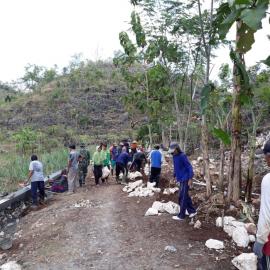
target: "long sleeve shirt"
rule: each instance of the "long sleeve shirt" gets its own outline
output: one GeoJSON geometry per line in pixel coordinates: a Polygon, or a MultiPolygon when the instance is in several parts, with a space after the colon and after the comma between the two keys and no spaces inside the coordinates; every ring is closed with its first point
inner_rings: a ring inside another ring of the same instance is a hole
{"type": "Polygon", "coordinates": [[[261,186],[261,200],[259,217],[258,224],[257,237],[257,241],[263,244],[267,242],[268,242],[268,238],[270,233],[270,173],[266,174],[268,175],[265,175],[262,181],[261,186]]]}
{"type": "Polygon", "coordinates": [[[94,164],[94,165],[98,166],[103,165],[103,160],[104,162],[103,155],[101,152],[96,151],[93,156],[92,160],[94,164]]]}
{"type": "Polygon", "coordinates": [[[175,176],[177,181],[180,182],[187,181],[191,179],[192,179],[193,175],[194,175],[192,166],[189,161],[187,157],[184,153],[180,153],[178,154],[173,156],[174,170],[174,176],[175,176]]]}
{"type": "Polygon", "coordinates": [[[111,162],[110,161],[110,151],[108,150],[102,150],[101,152],[103,160],[103,165],[105,166],[109,166],[111,162]]]}

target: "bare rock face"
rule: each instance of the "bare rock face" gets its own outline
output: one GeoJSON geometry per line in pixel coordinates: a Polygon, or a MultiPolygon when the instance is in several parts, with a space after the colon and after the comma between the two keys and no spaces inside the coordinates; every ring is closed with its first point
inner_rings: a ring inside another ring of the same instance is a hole
{"type": "Polygon", "coordinates": [[[236,257],[232,260],[232,263],[237,269],[242,270],[256,270],[257,268],[257,256],[253,253],[242,253],[242,254],[236,257]]]}

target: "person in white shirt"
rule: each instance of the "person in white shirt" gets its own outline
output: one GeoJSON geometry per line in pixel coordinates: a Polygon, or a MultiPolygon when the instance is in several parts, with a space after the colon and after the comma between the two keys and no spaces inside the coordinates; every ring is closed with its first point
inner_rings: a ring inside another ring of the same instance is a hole
{"type": "Polygon", "coordinates": [[[42,204],[44,203],[45,193],[44,175],[43,172],[43,165],[38,159],[37,155],[32,155],[31,157],[31,161],[29,167],[29,173],[27,183],[31,180],[31,185],[32,203],[32,207],[35,208],[38,206],[38,193],[37,193],[39,190],[40,203],[42,204]]]}
{"type": "MultiPolygon", "coordinates": [[[[253,248],[254,253],[258,256],[259,262],[258,269],[263,270],[270,270],[270,172],[264,176],[261,185],[261,201],[259,217],[258,224],[258,228],[256,236],[256,241],[253,248]]],[[[270,139],[265,145],[263,150],[267,164],[270,168],[270,139]]]]}

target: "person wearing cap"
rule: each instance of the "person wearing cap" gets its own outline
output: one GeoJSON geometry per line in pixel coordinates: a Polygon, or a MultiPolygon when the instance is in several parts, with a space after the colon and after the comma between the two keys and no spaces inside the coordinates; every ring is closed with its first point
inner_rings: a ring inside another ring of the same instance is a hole
{"type": "MultiPolygon", "coordinates": [[[[266,270],[264,269],[270,269],[270,172],[263,177],[261,184],[261,200],[259,216],[258,224],[258,228],[256,236],[256,240],[253,249],[254,252],[257,256],[259,260],[259,265],[258,269],[266,270]]],[[[270,139],[265,145],[263,150],[265,157],[266,163],[270,168],[270,139]]]]}
{"type": "Polygon", "coordinates": [[[78,158],[79,154],[77,153],[75,144],[73,144],[69,146],[70,154],[69,152],[68,165],[68,190],[69,194],[75,192],[77,187],[78,175],[78,158]]]}
{"type": "Polygon", "coordinates": [[[170,147],[168,152],[172,154],[173,155],[174,173],[174,178],[176,178],[176,181],[180,183],[179,200],[180,209],[180,213],[176,216],[173,216],[173,219],[178,220],[184,220],[186,211],[189,213],[190,218],[194,217],[197,213],[194,207],[193,206],[192,201],[189,195],[189,190],[191,183],[193,175],[193,169],[187,157],[181,150],[178,144],[176,143],[171,143],[170,147]]]}
{"type": "Polygon", "coordinates": [[[88,168],[90,161],[90,152],[85,148],[85,144],[83,142],[80,146],[79,156],[80,154],[79,163],[79,180],[80,186],[84,185],[85,183],[85,179],[87,175],[88,168]]]}
{"type": "Polygon", "coordinates": [[[159,182],[161,171],[162,159],[162,155],[160,151],[159,152],[160,147],[159,145],[155,145],[153,151],[151,151],[149,156],[151,167],[150,175],[150,179],[149,179],[151,183],[155,182],[157,187],[159,186],[159,182]]]}
{"type": "Polygon", "coordinates": [[[97,187],[99,184],[99,180],[102,176],[102,170],[104,158],[102,153],[101,152],[101,146],[96,146],[96,150],[93,155],[92,161],[94,166],[94,171],[95,183],[97,187]]]}

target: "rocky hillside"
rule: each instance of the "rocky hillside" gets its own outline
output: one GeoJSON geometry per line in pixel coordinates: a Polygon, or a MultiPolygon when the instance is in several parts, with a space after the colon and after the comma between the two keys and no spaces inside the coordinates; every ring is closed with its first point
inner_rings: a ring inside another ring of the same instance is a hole
{"type": "Polygon", "coordinates": [[[59,76],[49,83],[36,88],[33,92],[25,94],[9,102],[2,103],[0,110],[0,129],[8,131],[16,131],[22,128],[29,127],[35,130],[41,130],[49,135],[62,136],[65,141],[65,130],[75,134],[84,134],[90,136],[93,140],[97,140],[105,138],[110,140],[110,136],[113,137],[126,134],[129,127],[128,115],[125,111],[121,99],[126,93],[126,87],[120,75],[113,65],[105,63],[94,64],[92,63],[82,68],[77,69],[66,75],[59,76]]]}

